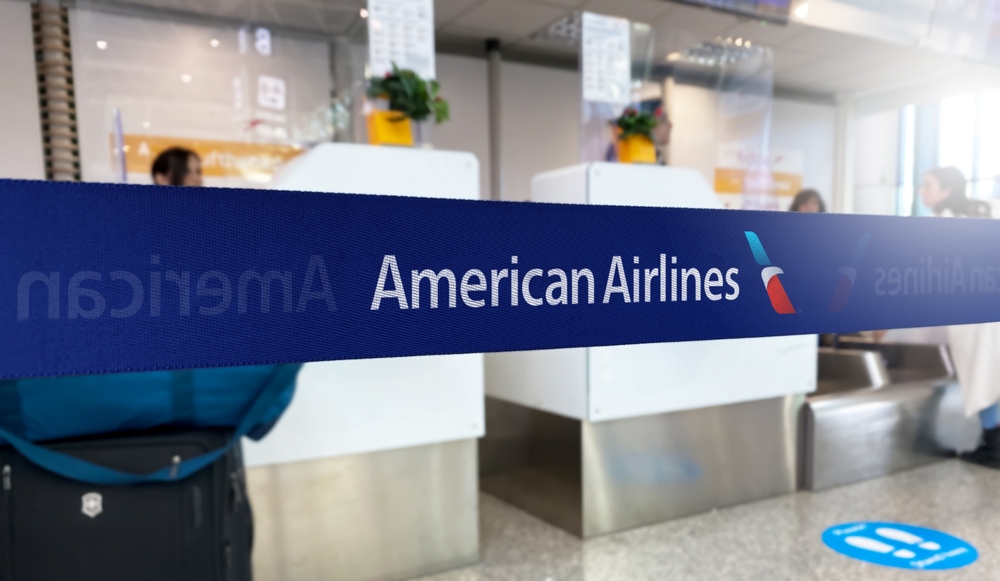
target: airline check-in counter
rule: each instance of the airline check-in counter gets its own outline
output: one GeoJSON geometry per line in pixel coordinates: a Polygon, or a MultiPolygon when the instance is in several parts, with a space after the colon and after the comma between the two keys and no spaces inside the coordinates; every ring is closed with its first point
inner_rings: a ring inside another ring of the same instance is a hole
{"type": "MultiPolygon", "coordinates": [[[[388,581],[420,576],[478,561],[478,500],[476,439],[483,434],[483,355],[456,355],[307,363],[299,375],[296,395],[283,417],[264,441],[244,443],[249,492],[255,512],[254,567],[257,581],[338,579],[346,581],[376,579],[388,581]]],[[[479,198],[479,164],[473,154],[410,148],[394,148],[332,143],[320,145],[292,162],[275,180],[275,188],[300,191],[387,194],[474,200],[479,198]]]]}
{"type": "MultiPolygon", "coordinates": [[[[480,442],[480,488],[579,536],[590,537],[794,491],[796,487],[796,446],[798,414],[807,394],[816,388],[817,338],[815,335],[486,354],[486,435],[480,442]]],[[[589,163],[537,175],[532,184],[532,201],[562,203],[710,208],[722,207],[713,191],[697,171],[684,168],[605,163],[589,163]]]]}

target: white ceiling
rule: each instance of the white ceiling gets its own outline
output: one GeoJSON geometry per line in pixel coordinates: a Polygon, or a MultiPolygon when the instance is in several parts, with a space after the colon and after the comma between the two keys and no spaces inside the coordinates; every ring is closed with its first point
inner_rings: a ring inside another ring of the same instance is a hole
{"type": "MultiPolygon", "coordinates": [[[[658,30],[671,29],[697,41],[728,37],[749,39],[755,44],[773,47],[775,59],[775,83],[779,90],[807,94],[875,94],[910,86],[933,84],[936,79],[995,78],[1000,87],[1000,69],[965,61],[960,58],[912,46],[904,46],[793,22],[785,26],[768,24],[706,9],[659,0],[434,0],[438,39],[443,47],[464,45],[467,51],[478,51],[486,38],[500,38],[507,51],[521,60],[559,56],[567,63],[574,62],[572,48],[541,43],[528,37],[576,10],[587,10],[649,23],[658,30]]],[[[329,35],[340,35],[364,27],[358,12],[366,0],[90,0],[90,5],[117,6],[142,6],[163,11],[205,15],[219,18],[264,23],[329,35]]]]}
{"type": "Polygon", "coordinates": [[[756,21],[706,9],[658,0],[436,0],[439,38],[483,39],[493,35],[505,42],[510,51],[530,47],[543,50],[527,36],[575,10],[587,10],[649,23],[658,30],[667,29],[684,31],[701,40],[712,40],[718,37],[750,39],[754,44],[771,47],[774,51],[776,87],[787,92],[826,95],[845,93],[863,96],[915,85],[931,84],[937,79],[989,75],[1000,85],[1000,70],[914,46],[905,46],[846,33],[828,30],[793,21],[784,26],[756,21]]]}

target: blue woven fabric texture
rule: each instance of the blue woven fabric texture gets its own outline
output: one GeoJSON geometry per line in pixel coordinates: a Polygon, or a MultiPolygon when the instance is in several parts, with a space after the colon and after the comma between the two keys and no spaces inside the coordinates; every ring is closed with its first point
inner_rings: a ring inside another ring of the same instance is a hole
{"type": "Polygon", "coordinates": [[[17,181],[0,182],[0,378],[176,369],[413,355],[501,351],[748,337],[1000,321],[1000,221],[465,201],[380,196],[17,181]]]}

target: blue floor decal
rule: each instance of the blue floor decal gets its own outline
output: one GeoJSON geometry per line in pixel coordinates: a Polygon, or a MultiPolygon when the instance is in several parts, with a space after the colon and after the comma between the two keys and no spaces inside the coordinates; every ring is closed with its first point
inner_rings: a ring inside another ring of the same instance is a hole
{"type": "Polygon", "coordinates": [[[855,522],[837,525],[829,528],[822,535],[823,542],[834,551],[855,559],[896,568],[918,570],[942,570],[959,568],[975,562],[979,554],[971,544],[946,533],[918,526],[897,523],[875,522],[855,522]]]}

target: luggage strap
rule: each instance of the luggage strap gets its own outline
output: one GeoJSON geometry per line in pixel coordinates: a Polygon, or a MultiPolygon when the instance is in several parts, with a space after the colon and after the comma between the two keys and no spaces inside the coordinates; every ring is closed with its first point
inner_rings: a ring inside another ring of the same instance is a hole
{"type": "Polygon", "coordinates": [[[213,463],[220,458],[257,424],[280,397],[286,387],[295,377],[299,370],[300,365],[279,365],[238,425],[231,439],[223,446],[217,449],[145,475],[132,474],[112,469],[32,443],[0,427],[0,435],[14,448],[33,463],[51,472],[73,480],[98,485],[118,485],[177,481],[185,478],[213,463]]]}

